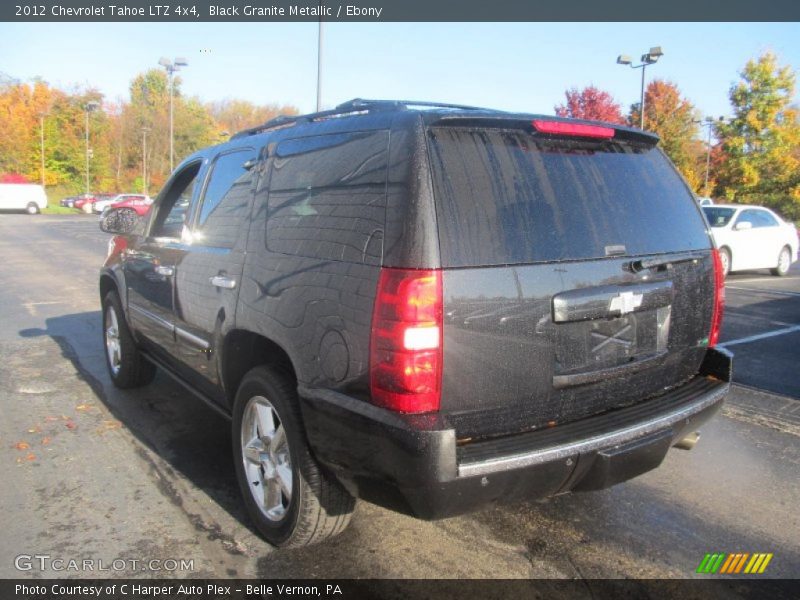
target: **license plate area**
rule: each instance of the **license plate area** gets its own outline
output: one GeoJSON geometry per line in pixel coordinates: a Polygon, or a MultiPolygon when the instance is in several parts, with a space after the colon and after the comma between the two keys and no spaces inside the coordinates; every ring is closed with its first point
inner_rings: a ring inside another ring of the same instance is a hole
{"type": "Polygon", "coordinates": [[[618,317],[558,324],[556,330],[555,357],[555,375],[572,374],[610,368],[623,365],[664,353],[668,345],[671,310],[671,305],[618,317]]]}

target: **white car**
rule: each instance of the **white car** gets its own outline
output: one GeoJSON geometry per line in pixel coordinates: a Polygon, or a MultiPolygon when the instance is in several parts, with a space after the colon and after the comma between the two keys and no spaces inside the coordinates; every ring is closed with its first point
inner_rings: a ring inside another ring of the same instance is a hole
{"type": "Polygon", "coordinates": [[[22,183],[2,183],[0,186],[0,210],[23,210],[30,214],[37,214],[47,206],[47,198],[44,189],[41,185],[22,183]]]}
{"type": "Polygon", "coordinates": [[[96,201],[91,205],[92,209],[92,212],[99,214],[103,213],[104,209],[116,203],[129,201],[132,202],[140,202],[148,204],[153,202],[152,201],[149,196],[142,194],[124,193],[126,194],[119,194],[110,198],[96,201]]]}
{"type": "Polygon", "coordinates": [[[797,230],[792,223],[787,223],[772,211],[766,208],[752,205],[718,204],[701,207],[710,226],[713,237],[719,250],[724,273],[735,271],[755,269],[770,269],[774,275],[782,276],[786,275],[792,263],[796,261],[799,243],[797,230]]]}

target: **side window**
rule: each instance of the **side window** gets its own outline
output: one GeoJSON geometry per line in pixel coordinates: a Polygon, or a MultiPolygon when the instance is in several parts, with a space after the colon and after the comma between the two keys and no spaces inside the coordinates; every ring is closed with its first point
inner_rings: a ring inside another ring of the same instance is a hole
{"type": "Polygon", "coordinates": [[[197,162],[190,165],[176,175],[171,184],[162,194],[152,226],[150,236],[157,237],[180,239],[197,182],[201,164],[197,162]]]}
{"type": "Polygon", "coordinates": [[[320,259],[371,264],[379,264],[382,256],[386,198],[386,174],[388,166],[389,131],[372,131],[316,136],[286,140],[278,144],[273,160],[268,204],[267,245],[271,251],[320,259]]]}
{"type": "Polygon", "coordinates": [[[211,175],[206,187],[193,233],[193,240],[197,243],[209,246],[230,248],[234,246],[242,224],[249,214],[249,204],[252,196],[251,181],[251,171],[246,163],[257,156],[253,149],[244,149],[221,155],[215,161],[211,168],[211,175]]]}
{"type": "Polygon", "coordinates": [[[778,223],[774,217],[769,213],[765,211],[760,210],[755,212],[755,222],[754,227],[773,227],[778,226],[778,223]]]}
{"type": "Polygon", "coordinates": [[[755,211],[751,210],[743,210],[737,219],[736,224],[747,222],[751,223],[752,227],[754,228],[757,226],[756,223],[755,211]]]}

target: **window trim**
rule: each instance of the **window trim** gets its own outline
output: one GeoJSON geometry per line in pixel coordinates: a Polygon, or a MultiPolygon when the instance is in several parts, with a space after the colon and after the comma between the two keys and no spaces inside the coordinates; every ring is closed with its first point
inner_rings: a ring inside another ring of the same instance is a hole
{"type": "MultiPolygon", "coordinates": [[[[176,237],[158,236],[153,235],[153,228],[160,212],[165,198],[177,180],[183,173],[192,168],[197,167],[197,173],[193,179],[203,180],[206,176],[203,172],[203,168],[207,163],[207,159],[200,157],[181,166],[170,177],[154,201],[149,212],[150,217],[143,237],[148,240],[157,241],[172,242],[181,240],[180,236],[176,237]]],[[[199,197],[199,192],[196,188],[191,198],[188,212],[189,216],[199,197]]],[[[186,227],[186,221],[183,226],[186,227]]]]}

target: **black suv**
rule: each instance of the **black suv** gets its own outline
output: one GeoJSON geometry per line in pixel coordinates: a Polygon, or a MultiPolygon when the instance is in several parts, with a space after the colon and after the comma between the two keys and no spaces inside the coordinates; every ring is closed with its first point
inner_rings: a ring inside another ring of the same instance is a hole
{"type": "Polygon", "coordinates": [[[329,111],[276,119],[188,157],[173,174],[145,219],[131,224],[112,211],[100,226],[116,234],[99,279],[107,360],[112,381],[123,389],[147,384],[158,365],[232,420],[235,467],[248,512],[267,540],[282,547],[319,542],[345,528],[357,497],[425,519],[455,515],[491,503],[603,488],[657,467],[671,446],[692,446],[698,426],[718,409],[730,386],[731,356],[717,348],[724,292],[719,258],[694,197],[650,133],[619,126],[450,105],[354,100],[329,111]]]}

